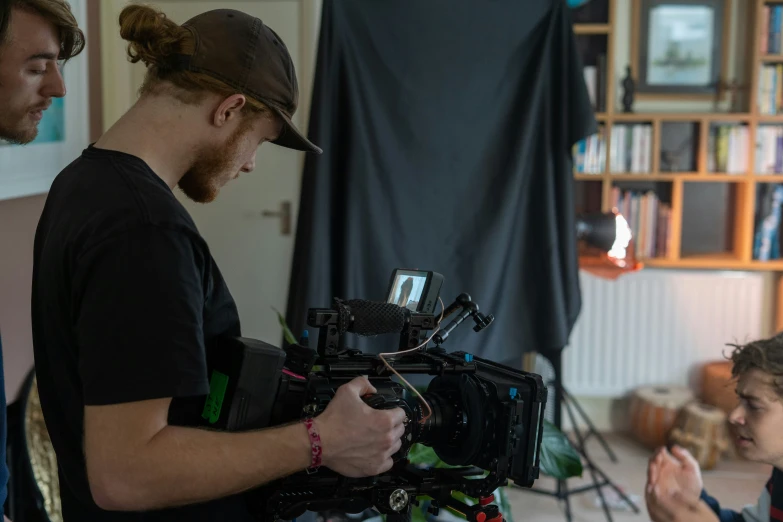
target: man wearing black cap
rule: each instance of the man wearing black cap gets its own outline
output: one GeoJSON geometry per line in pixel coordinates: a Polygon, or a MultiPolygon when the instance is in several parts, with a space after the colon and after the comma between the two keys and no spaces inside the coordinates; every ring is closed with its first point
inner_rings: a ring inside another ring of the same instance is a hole
{"type": "Polygon", "coordinates": [[[371,476],[390,469],[403,432],[404,413],[399,409],[382,411],[366,407],[360,396],[374,390],[366,379],[357,379],[342,387],[323,414],[302,423],[251,433],[227,433],[191,428],[184,419],[202,409],[209,387],[205,351],[216,337],[242,335],[236,306],[217,266],[191,218],[172,192],[178,186],[190,199],[206,203],[216,198],[222,186],[241,173],[253,171],[256,149],[264,142],[317,153],[321,151],[304,137],[290,121],[298,102],[297,78],[285,44],[259,20],[237,11],[219,10],[201,14],[180,27],[150,7],[128,6],[120,16],[121,36],[129,42],[130,59],[143,61],[149,69],[138,102],[94,144],[58,175],[52,187],[36,233],[32,306],[36,370],[43,411],[58,459],[64,521],[254,521],[238,494],[288,474],[323,465],[347,476],[371,476]]]}

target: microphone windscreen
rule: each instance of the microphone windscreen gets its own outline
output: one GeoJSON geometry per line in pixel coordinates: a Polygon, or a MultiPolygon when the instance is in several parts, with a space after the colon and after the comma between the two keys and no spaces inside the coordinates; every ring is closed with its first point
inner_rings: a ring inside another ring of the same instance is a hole
{"type": "Polygon", "coordinates": [[[395,304],[356,299],[356,300],[337,301],[337,307],[344,307],[349,310],[341,310],[341,317],[353,316],[353,322],[339,329],[364,336],[372,336],[390,333],[400,333],[403,329],[406,319],[406,309],[395,304]]]}

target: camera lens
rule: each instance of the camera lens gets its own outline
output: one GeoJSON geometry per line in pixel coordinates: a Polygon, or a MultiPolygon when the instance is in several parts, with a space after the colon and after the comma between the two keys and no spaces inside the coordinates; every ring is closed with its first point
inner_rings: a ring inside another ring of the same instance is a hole
{"type": "Polygon", "coordinates": [[[428,412],[427,408],[414,395],[406,398],[411,407],[414,419],[411,442],[431,446],[439,458],[447,464],[457,466],[471,464],[475,462],[483,447],[484,431],[487,427],[486,402],[484,395],[471,377],[467,375],[444,375],[433,379],[427,390],[422,396],[432,411],[425,421],[421,422],[428,412]]]}
{"type": "Polygon", "coordinates": [[[461,443],[467,426],[468,419],[460,407],[457,390],[447,390],[440,392],[427,392],[422,395],[432,411],[425,421],[420,422],[429,411],[418,400],[414,413],[416,422],[413,434],[414,441],[432,447],[443,445],[457,445],[461,443]]]}

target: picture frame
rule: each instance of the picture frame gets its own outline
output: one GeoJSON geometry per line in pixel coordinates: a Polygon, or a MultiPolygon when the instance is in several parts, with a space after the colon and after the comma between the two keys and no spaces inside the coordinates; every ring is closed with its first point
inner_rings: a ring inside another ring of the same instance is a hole
{"type": "MultiPolygon", "coordinates": [[[[89,100],[89,69],[87,48],[81,54],[68,61],[62,68],[66,91],[65,98],[52,98],[52,104],[39,124],[39,132],[37,138],[29,144],[21,145],[0,142],[0,201],[43,194],[48,192],[55,177],[69,164],[76,159],[89,144],[90,117],[89,100]]],[[[87,25],[87,0],[69,0],[74,15],[88,42],[87,25]]]]}
{"type": "Polygon", "coordinates": [[[635,90],[641,97],[648,96],[688,95],[714,98],[721,94],[727,49],[727,38],[721,37],[728,32],[728,0],[634,0],[634,33],[638,35],[632,49],[632,69],[635,81],[635,90]]]}

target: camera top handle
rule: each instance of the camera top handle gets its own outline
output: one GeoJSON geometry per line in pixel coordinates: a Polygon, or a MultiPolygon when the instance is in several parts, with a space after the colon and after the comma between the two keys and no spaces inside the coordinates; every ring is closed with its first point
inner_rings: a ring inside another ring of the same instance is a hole
{"type": "Polygon", "coordinates": [[[344,333],[355,333],[359,335],[370,336],[391,333],[400,333],[399,351],[414,348],[420,344],[420,335],[422,331],[433,330],[436,326],[435,315],[416,312],[392,304],[360,300],[344,301],[336,298],[333,308],[311,308],[308,313],[307,325],[319,328],[318,353],[319,357],[332,357],[346,351],[344,333]]]}
{"type": "MultiPolygon", "coordinates": [[[[319,328],[318,345],[318,354],[322,357],[336,356],[345,349],[343,333],[355,333],[359,335],[377,335],[387,333],[400,333],[399,351],[408,350],[420,345],[422,332],[432,330],[437,326],[435,315],[413,311],[393,304],[360,300],[345,301],[336,298],[333,308],[313,308],[309,310],[307,324],[312,327],[319,328]]],[[[457,317],[434,335],[433,340],[439,346],[445,343],[450,333],[469,317],[473,317],[475,324],[474,331],[478,332],[489,326],[494,320],[493,314],[485,315],[479,312],[479,307],[467,293],[463,293],[443,312],[442,321],[461,308],[457,317]]]]}

